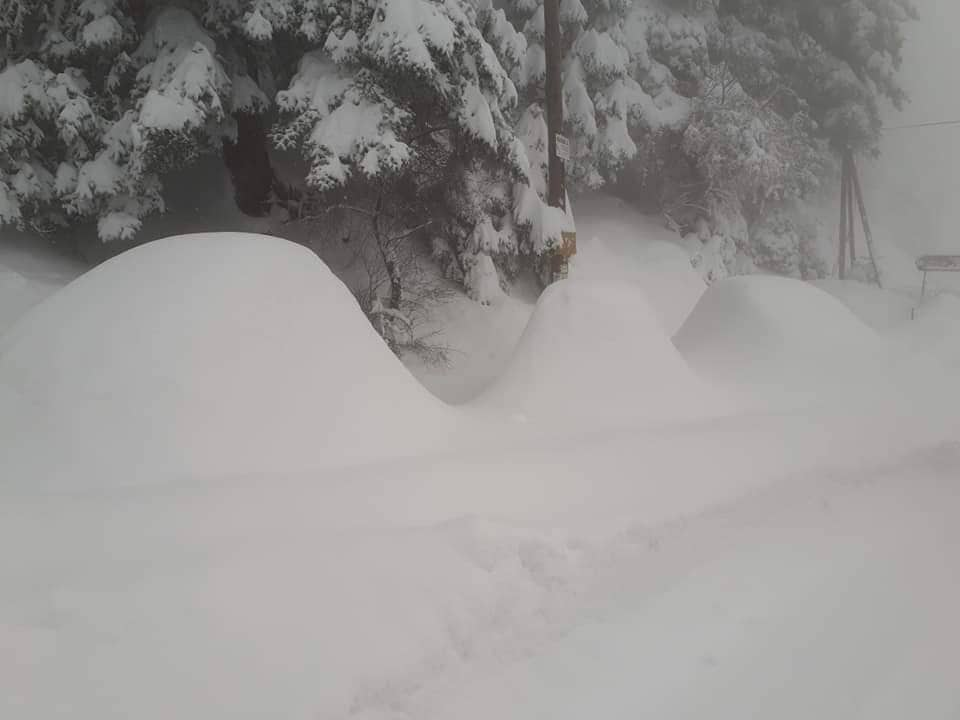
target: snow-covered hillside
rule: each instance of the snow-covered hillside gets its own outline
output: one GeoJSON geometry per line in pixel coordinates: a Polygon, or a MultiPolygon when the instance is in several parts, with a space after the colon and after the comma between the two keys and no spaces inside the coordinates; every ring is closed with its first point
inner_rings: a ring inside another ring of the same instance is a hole
{"type": "Polygon", "coordinates": [[[310,252],[274,237],[205,235],[162,240],[107,262],[20,318],[0,342],[0,718],[351,718],[355,720],[512,717],[697,718],[955,718],[957,711],[956,565],[960,560],[960,382],[950,364],[960,315],[948,296],[930,304],[915,322],[874,330],[857,318],[856,301],[844,302],[799,281],[758,277],[725,280],[707,290],[679,246],[644,219],[616,221],[609,209],[578,225],[583,240],[572,276],[532,304],[519,295],[490,306],[450,304],[466,352],[491,354],[423,377],[471,402],[452,407],[433,398],[384,347],[340,281],[310,252]]]}

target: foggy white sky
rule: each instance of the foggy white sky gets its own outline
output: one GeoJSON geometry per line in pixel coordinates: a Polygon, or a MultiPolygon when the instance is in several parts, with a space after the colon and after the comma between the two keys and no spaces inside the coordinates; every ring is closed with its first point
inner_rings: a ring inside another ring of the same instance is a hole
{"type": "MultiPolygon", "coordinates": [[[[960,253],[960,126],[928,129],[889,131],[884,135],[882,160],[865,170],[868,196],[866,200],[879,238],[888,243],[894,243],[912,256],[925,252],[960,253]]],[[[960,118],[960,2],[956,0],[915,0],[922,18],[911,25],[903,72],[904,81],[912,101],[901,114],[891,110],[886,124],[895,125],[960,118]]]]}

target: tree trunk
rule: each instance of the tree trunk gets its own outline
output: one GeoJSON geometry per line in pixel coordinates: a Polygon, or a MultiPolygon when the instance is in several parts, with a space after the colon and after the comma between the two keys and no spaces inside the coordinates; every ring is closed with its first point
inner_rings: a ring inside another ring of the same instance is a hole
{"type": "Polygon", "coordinates": [[[148,15],[147,0],[129,0],[128,5],[128,10],[131,18],[133,19],[138,31],[142,34],[144,32],[148,15]]]}
{"type": "Polygon", "coordinates": [[[382,206],[382,195],[377,201],[374,213],[371,218],[374,239],[388,276],[390,287],[390,292],[388,308],[399,311],[403,296],[402,275],[396,255],[396,249],[393,244],[398,241],[385,235],[382,231],[380,224],[380,213],[382,206]]]}
{"type": "Polygon", "coordinates": [[[401,276],[397,262],[393,259],[389,259],[385,262],[389,278],[390,284],[390,292],[389,307],[395,310],[399,310],[401,305],[403,292],[401,276]]]}
{"type": "Polygon", "coordinates": [[[238,207],[245,214],[256,217],[262,217],[269,213],[272,194],[276,183],[276,178],[268,152],[268,137],[260,115],[240,112],[235,114],[237,125],[237,135],[236,142],[225,142],[223,148],[224,161],[233,182],[235,199],[238,207]]]}

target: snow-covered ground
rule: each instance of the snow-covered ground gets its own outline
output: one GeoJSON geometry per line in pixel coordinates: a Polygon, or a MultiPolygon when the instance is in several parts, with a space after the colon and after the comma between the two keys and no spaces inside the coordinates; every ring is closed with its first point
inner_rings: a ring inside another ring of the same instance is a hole
{"type": "Polygon", "coordinates": [[[784,484],[687,521],[653,531],[626,533],[615,542],[585,552],[570,603],[578,607],[533,649],[521,648],[507,658],[497,655],[442,679],[398,692],[381,705],[398,711],[397,716],[465,720],[487,718],[712,718],[841,718],[845,719],[954,718],[960,713],[960,625],[956,621],[960,584],[957,568],[960,448],[955,445],[910,456],[895,464],[851,472],[800,474],[784,484]]]}
{"type": "Polygon", "coordinates": [[[847,285],[830,292],[777,278],[745,278],[705,288],[670,235],[604,198],[578,216],[580,251],[571,278],[533,305],[520,295],[487,307],[457,303],[448,308],[465,361],[442,372],[414,369],[440,396],[470,402],[450,407],[434,398],[382,347],[343,287],[311,253],[273,238],[211,236],[163,241],[112,260],[43,304],[0,337],[0,718],[355,718],[359,720],[600,717],[607,718],[956,718],[960,710],[960,624],[960,385],[955,368],[960,312],[949,295],[927,304],[916,321],[897,321],[900,300],[847,285]]]}

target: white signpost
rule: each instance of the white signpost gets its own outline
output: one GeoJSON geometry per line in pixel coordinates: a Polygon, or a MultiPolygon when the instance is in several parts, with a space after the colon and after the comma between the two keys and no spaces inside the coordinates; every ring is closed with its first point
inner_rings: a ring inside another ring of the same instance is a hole
{"type": "Polygon", "coordinates": [[[570,142],[566,137],[558,133],[555,136],[555,152],[557,157],[565,161],[570,161],[571,157],[570,150],[570,142]]]}

